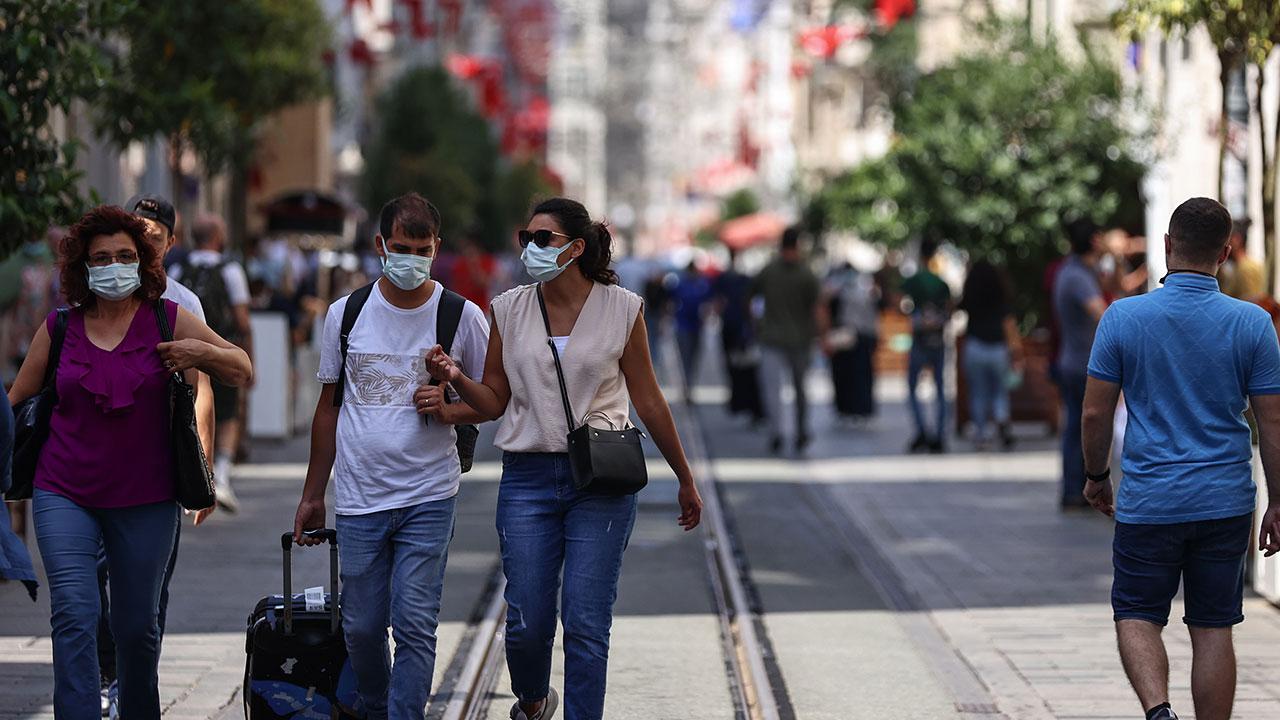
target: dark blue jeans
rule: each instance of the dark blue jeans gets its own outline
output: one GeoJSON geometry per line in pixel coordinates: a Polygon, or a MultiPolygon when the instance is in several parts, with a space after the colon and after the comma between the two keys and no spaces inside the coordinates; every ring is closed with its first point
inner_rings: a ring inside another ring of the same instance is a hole
{"type": "Polygon", "coordinates": [[[1074,371],[1061,371],[1060,376],[1060,388],[1065,414],[1065,424],[1062,430],[1061,448],[1062,454],[1062,503],[1084,503],[1082,495],[1085,482],[1085,474],[1082,441],[1082,425],[1083,404],[1087,377],[1085,373],[1074,371]]]}
{"type": "Polygon", "coordinates": [[[111,630],[118,643],[116,652],[121,715],[132,720],[159,719],[158,668],[160,641],[158,609],[165,569],[172,554],[180,514],[176,503],[166,502],[116,509],[83,508],[66,497],[36,489],[33,504],[36,535],[49,580],[55,685],[54,704],[58,720],[99,720],[100,712],[97,632],[99,619],[98,568],[99,548],[104,546],[111,576],[111,630]]]}
{"type": "Polygon", "coordinates": [[[944,437],[947,413],[945,389],[945,346],[929,347],[917,345],[910,350],[908,362],[908,377],[909,402],[916,429],[916,435],[940,440],[944,437]],[[921,374],[925,369],[929,369],[933,377],[936,393],[936,421],[932,433],[927,430],[922,403],[918,398],[917,391],[921,374]]]}
{"type": "Polygon", "coordinates": [[[422,718],[431,688],[436,658],[438,621],[448,549],[454,532],[456,496],[442,500],[362,515],[337,515],[335,521],[339,545],[344,635],[365,716],[370,720],[422,718]],[[393,666],[387,636],[389,624],[395,641],[395,661],[393,666]]]}
{"type": "Polygon", "coordinates": [[[1243,621],[1244,568],[1252,533],[1252,513],[1238,517],[1158,525],[1116,522],[1113,544],[1114,577],[1112,600],[1114,620],[1135,619],[1163,626],[1167,624],[1173,598],[1182,582],[1185,610],[1184,623],[1193,627],[1216,628],[1229,627],[1243,621]]]}
{"type": "Polygon", "coordinates": [[[555,634],[558,595],[563,614],[565,667],[564,720],[599,720],[603,714],[612,613],[625,548],[635,522],[637,503],[635,496],[600,496],[575,490],[567,454],[505,453],[497,509],[497,524],[507,585],[505,596],[508,604],[506,650],[514,694],[523,702],[535,702],[548,696],[555,634]]]}

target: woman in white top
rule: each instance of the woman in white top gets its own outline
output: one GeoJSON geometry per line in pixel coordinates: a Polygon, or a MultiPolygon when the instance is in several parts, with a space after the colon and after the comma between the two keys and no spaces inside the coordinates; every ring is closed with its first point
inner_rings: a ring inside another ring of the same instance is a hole
{"type": "Polygon", "coordinates": [[[517,287],[492,302],[489,348],[482,383],[469,379],[437,348],[427,357],[432,375],[449,383],[470,406],[488,418],[502,418],[495,444],[505,452],[496,518],[507,584],[507,659],[517,702],[510,712],[512,720],[548,720],[559,704],[550,682],[558,584],[563,575],[561,595],[565,650],[565,720],[599,720],[603,713],[610,628],[622,557],[636,516],[636,497],[594,494],[574,488],[567,452],[567,423],[554,362],[538,300],[538,288],[543,292],[552,335],[560,351],[571,407],[594,426],[622,428],[627,424],[630,403],[679,480],[680,525],[689,531],[699,524],[702,504],[669,409],[653,372],[640,297],[620,287],[611,267],[611,237],[603,223],[592,222],[585,208],[574,200],[554,199],[538,204],[520,238],[523,263],[538,284],[517,287]]]}

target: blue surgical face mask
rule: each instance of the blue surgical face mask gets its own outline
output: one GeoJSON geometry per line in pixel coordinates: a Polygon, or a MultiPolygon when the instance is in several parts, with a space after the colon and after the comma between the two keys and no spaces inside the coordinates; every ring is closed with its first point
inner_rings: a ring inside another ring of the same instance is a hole
{"type": "Polygon", "coordinates": [[[384,238],[383,245],[385,257],[381,258],[383,273],[395,286],[402,290],[411,291],[423,285],[430,277],[430,270],[433,258],[411,254],[390,252],[384,238]]]}
{"type": "Polygon", "coordinates": [[[87,266],[89,288],[95,295],[108,300],[120,300],[131,295],[140,287],[139,263],[116,263],[99,267],[87,266]]]}
{"type": "Polygon", "coordinates": [[[573,241],[559,248],[549,246],[542,249],[532,242],[526,246],[521,256],[522,261],[531,277],[540,282],[548,282],[555,278],[572,264],[573,258],[562,266],[558,265],[558,258],[573,245],[573,241]]]}

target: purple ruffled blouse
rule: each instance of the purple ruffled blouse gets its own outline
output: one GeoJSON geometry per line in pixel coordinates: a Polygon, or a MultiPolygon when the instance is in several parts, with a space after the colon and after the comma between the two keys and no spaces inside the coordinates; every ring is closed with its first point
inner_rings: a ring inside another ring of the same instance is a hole
{"type": "MultiPolygon", "coordinates": [[[[70,309],[62,353],[56,377],[58,400],[51,417],[50,434],[42,449],[34,479],[34,487],[66,497],[84,508],[121,508],[175,499],[170,442],[170,400],[169,376],[155,347],[162,340],[152,304],[141,304],[123,340],[110,352],[93,344],[86,334],[84,309],[70,309]]],[[[177,304],[162,300],[171,327],[176,327],[177,304]]],[[[56,311],[45,320],[51,334],[56,317],[56,311]]]]}

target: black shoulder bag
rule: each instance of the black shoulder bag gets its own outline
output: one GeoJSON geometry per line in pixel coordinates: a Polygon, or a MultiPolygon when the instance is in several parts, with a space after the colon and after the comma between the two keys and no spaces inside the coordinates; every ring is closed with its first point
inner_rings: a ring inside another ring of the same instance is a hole
{"type": "MultiPolygon", "coordinates": [[[[575,423],[559,354],[553,338],[541,286],[537,286],[537,296],[547,335],[547,341],[553,355],[568,428],[568,450],[575,488],[595,494],[620,496],[635,494],[647,485],[647,469],[641,439],[646,435],[636,427],[613,428],[612,422],[605,418],[611,426],[608,430],[591,427],[585,421],[580,425],[575,423]]],[[[602,413],[591,413],[586,419],[593,416],[604,417],[602,413]]]]}
{"type": "Polygon", "coordinates": [[[55,320],[41,391],[13,407],[15,419],[15,440],[12,465],[12,482],[4,496],[4,500],[15,501],[27,499],[32,496],[34,477],[43,445],[47,439],[53,410],[57,403],[56,375],[68,320],[68,308],[58,308],[55,320]]]}
{"type": "MultiPolygon", "coordinates": [[[[340,369],[334,393],[333,406],[340,407],[344,401],[346,378],[346,364],[349,348],[349,338],[360,313],[369,298],[373,287],[372,283],[352,292],[344,308],[340,333],[340,369]]],[[[437,311],[436,332],[437,343],[446,354],[450,354],[466,303],[465,298],[439,284],[442,293],[437,311]]],[[[461,473],[466,473],[472,470],[479,431],[474,424],[460,424],[454,426],[461,473]]],[[[429,416],[424,416],[424,424],[429,424],[429,416]]],[[[438,385],[439,381],[432,379],[429,384],[438,385]]],[[[447,392],[444,400],[451,402],[447,392]]]]}
{"type": "MultiPolygon", "coordinates": [[[[171,372],[169,383],[171,396],[171,424],[170,435],[176,499],[183,508],[194,511],[212,507],[215,503],[214,478],[198,434],[195,409],[195,391],[180,372],[171,372]]],[[[164,307],[164,301],[157,301],[154,306],[156,316],[162,338],[166,342],[173,341],[173,336],[164,307]]]]}

